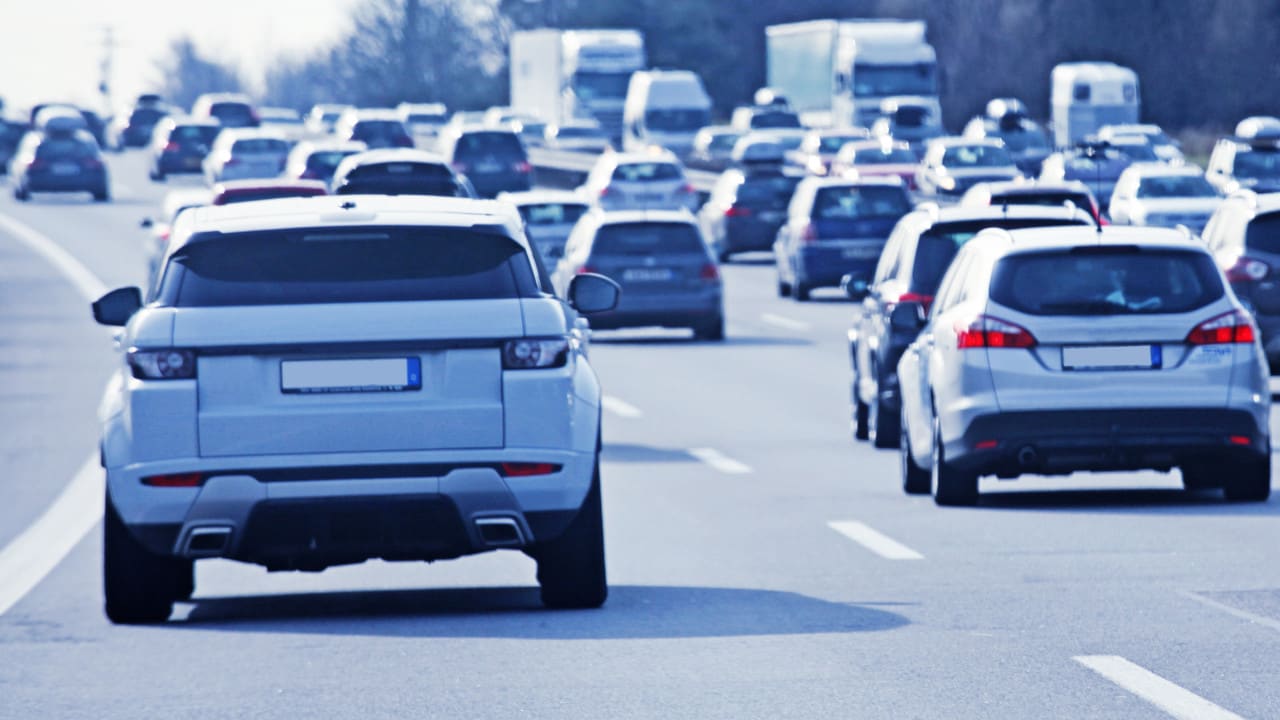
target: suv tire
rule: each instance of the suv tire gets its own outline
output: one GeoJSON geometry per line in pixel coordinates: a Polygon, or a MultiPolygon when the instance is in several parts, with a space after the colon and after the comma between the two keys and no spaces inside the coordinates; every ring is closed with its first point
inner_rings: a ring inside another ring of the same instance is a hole
{"type": "Polygon", "coordinates": [[[778,296],[784,298],[790,296],[792,289],[790,284],[780,279],[777,282],[777,292],[778,296]]]}
{"type": "Polygon", "coordinates": [[[1270,496],[1271,476],[1270,453],[1264,457],[1232,461],[1223,465],[1224,480],[1223,485],[1226,499],[1233,501],[1264,502],[1270,496]]]}
{"type": "Polygon", "coordinates": [[[946,461],[945,452],[936,419],[935,421],[933,463],[931,478],[932,493],[936,504],[942,506],[970,506],[976,504],[978,497],[978,478],[976,473],[961,471],[946,461]]]}
{"type": "Polygon", "coordinates": [[[724,319],[723,315],[718,315],[694,327],[693,330],[695,339],[711,341],[720,341],[724,339],[725,335],[724,319]]]}
{"type": "MultiPolygon", "coordinates": [[[[900,419],[897,413],[885,414],[878,392],[869,410],[871,436],[874,448],[885,449],[897,448],[900,444],[901,428],[900,419]]],[[[883,378],[878,386],[883,388],[883,378]]]]}
{"type": "Polygon", "coordinates": [[[869,422],[870,410],[868,405],[862,401],[859,395],[859,381],[855,375],[852,388],[853,402],[853,413],[852,422],[854,439],[864,441],[870,438],[869,422]]]}
{"type": "Polygon", "coordinates": [[[161,623],[168,619],[176,600],[189,598],[194,588],[193,578],[194,561],[179,558],[165,557],[152,554],[132,537],[108,498],[105,509],[103,557],[105,612],[111,622],[117,624],[161,623]]]}
{"type": "Polygon", "coordinates": [[[561,536],[535,547],[531,552],[537,563],[537,575],[544,607],[556,609],[574,609],[597,608],[605,602],[608,592],[605,560],[599,462],[597,457],[591,486],[578,514],[561,536]]]}
{"type": "MultiPolygon", "coordinates": [[[[931,492],[932,474],[928,469],[920,468],[912,457],[908,433],[902,431],[899,445],[902,482],[903,493],[914,495],[925,494],[931,492]]],[[[900,425],[905,428],[905,422],[900,418],[900,425]]]]}

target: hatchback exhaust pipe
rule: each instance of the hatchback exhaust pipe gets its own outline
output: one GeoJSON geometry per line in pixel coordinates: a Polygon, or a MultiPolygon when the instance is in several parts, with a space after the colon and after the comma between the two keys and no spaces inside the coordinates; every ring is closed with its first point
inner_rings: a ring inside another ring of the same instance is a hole
{"type": "Polygon", "coordinates": [[[1016,458],[1018,463],[1021,468],[1026,469],[1035,467],[1040,464],[1040,458],[1035,448],[1029,445],[1021,448],[1017,453],[1016,458]]]}
{"type": "Polygon", "coordinates": [[[183,555],[190,558],[200,558],[219,557],[225,554],[230,544],[233,528],[229,526],[206,526],[193,528],[188,534],[183,550],[183,555]]]}
{"type": "Polygon", "coordinates": [[[474,524],[479,535],[484,544],[493,547],[515,547],[525,545],[525,540],[519,525],[513,518],[507,517],[478,518],[474,524]]]}

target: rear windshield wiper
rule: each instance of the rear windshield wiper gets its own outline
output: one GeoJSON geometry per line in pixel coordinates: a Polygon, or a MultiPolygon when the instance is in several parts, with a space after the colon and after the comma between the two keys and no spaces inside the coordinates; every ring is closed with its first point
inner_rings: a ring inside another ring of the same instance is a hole
{"type": "Polygon", "coordinates": [[[1051,303],[1040,305],[1039,310],[1046,313],[1057,314],[1106,315],[1127,314],[1133,311],[1125,305],[1104,301],[1079,301],[1073,302],[1051,303]]]}

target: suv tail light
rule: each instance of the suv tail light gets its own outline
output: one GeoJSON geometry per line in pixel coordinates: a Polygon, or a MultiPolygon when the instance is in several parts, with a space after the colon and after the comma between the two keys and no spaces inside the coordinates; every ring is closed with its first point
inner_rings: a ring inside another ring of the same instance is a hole
{"type": "Polygon", "coordinates": [[[1009,348],[1024,349],[1033,347],[1038,343],[1033,335],[1026,329],[1015,324],[986,315],[979,315],[967,326],[957,328],[957,347],[961,349],[982,348],[1009,348]]]}
{"type": "Polygon", "coordinates": [[[192,379],[196,377],[196,361],[194,352],[190,350],[169,349],[145,350],[134,348],[127,352],[127,361],[135,378],[160,380],[175,379],[192,379]]]}
{"type": "Polygon", "coordinates": [[[557,337],[553,338],[525,338],[507,341],[503,345],[502,354],[503,368],[508,370],[553,368],[565,366],[568,358],[570,343],[567,337],[557,337]]]}
{"type": "Polygon", "coordinates": [[[1234,264],[1225,270],[1225,274],[1229,282],[1235,283],[1240,282],[1259,281],[1265,278],[1270,274],[1271,268],[1266,262],[1245,256],[1240,256],[1234,264]]]}
{"type": "Polygon", "coordinates": [[[171,141],[163,147],[163,152],[170,153],[177,152],[181,149],[178,143],[171,141]]]}
{"type": "Polygon", "coordinates": [[[599,274],[599,270],[595,267],[590,265],[584,265],[577,269],[576,274],[599,274]]]}
{"type": "Polygon", "coordinates": [[[696,194],[696,190],[692,184],[687,182],[680,188],[679,192],[686,194],[696,194]]]}
{"type": "Polygon", "coordinates": [[[750,208],[743,207],[736,205],[731,205],[724,213],[726,217],[751,217],[753,213],[750,208]]]}
{"type": "Polygon", "coordinates": [[[200,473],[193,472],[189,473],[175,473],[150,476],[146,476],[141,479],[142,484],[153,487],[184,488],[200,487],[205,482],[205,476],[200,473]]]}
{"type": "Polygon", "coordinates": [[[1256,335],[1252,321],[1246,313],[1236,310],[1205,321],[1195,327],[1186,337],[1186,342],[1191,345],[1242,344],[1249,344],[1254,342],[1256,335]]]}
{"type": "Polygon", "coordinates": [[[500,474],[504,477],[524,477],[553,474],[561,471],[561,466],[556,464],[539,462],[504,462],[499,465],[500,474]]]}
{"type": "Polygon", "coordinates": [[[926,312],[928,312],[935,296],[911,292],[905,292],[898,299],[898,303],[911,302],[917,302],[921,304],[926,312]]]}
{"type": "Polygon", "coordinates": [[[800,239],[802,243],[810,243],[815,242],[818,238],[817,230],[815,224],[809,223],[804,226],[801,232],[800,239]]]}
{"type": "Polygon", "coordinates": [[[526,161],[520,161],[513,164],[513,168],[517,173],[526,174],[532,172],[532,165],[526,161]]]}
{"type": "Polygon", "coordinates": [[[720,281],[720,276],[717,266],[713,263],[707,263],[702,266],[698,277],[702,280],[711,282],[720,281]]]}

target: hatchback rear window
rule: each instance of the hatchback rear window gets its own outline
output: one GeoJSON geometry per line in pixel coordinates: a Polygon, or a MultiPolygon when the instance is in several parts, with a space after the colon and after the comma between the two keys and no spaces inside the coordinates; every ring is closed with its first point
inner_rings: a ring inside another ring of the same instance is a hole
{"type": "Polygon", "coordinates": [[[783,175],[771,176],[753,176],[747,177],[737,190],[737,203],[748,204],[760,204],[775,207],[783,207],[789,202],[794,191],[800,180],[799,177],[783,175]]]}
{"type": "Polygon", "coordinates": [[[536,297],[538,293],[531,265],[522,247],[509,238],[464,228],[400,227],[350,228],[345,227],[240,233],[204,240],[198,236],[172,256],[160,290],[162,303],[179,307],[199,307],[412,301],[536,297]]]}
{"type": "Polygon", "coordinates": [[[1280,254],[1280,213],[1273,213],[1258,216],[1248,224],[1245,239],[1246,248],[1259,252],[1280,254]]]}
{"type": "Polygon", "coordinates": [[[605,226],[599,229],[592,247],[592,255],[614,256],[618,255],[647,256],[694,254],[705,254],[705,248],[695,227],[686,223],[619,223],[605,226]]]}
{"type": "Polygon", "coordinates": [[[448,196],[465,196],[451,170],[440,164],[403,162],[362,165],[353,169],[346,175],[344,183],[338,190],[338,194],[394,194],[448,196]]]}
{"type": "Polygon", "coordinates": [[[1280,151],[1258,149],[1260,150],[1244,151],[1237,154],[1234,160],[1233,173],[1236,177],[1253,179],[1274,178],[1280,176],[1280,151]]]}
{"type": "Polygon", "coordinates": [[[322,188],[293,188],[281,187],[279,188],[264,188],[227,191],[214,198],[213,205],[225,205],[270,199],[317,196],[326,194],[322,188]]]}
{"type": "Polygon", "coordinates": [[[36,157],[42,159],[73,158],[77,159],[90,158],[97,154],[96,146],[86,142],[72,138],[48,138],[41,142],[36,150],[36,157]]]}
{"type": "Polygon", "coordinates": [[[264,138],[254,138],[252,139],[244,139],[235,141],[232,147],[232,153],[265,154],[283,154],[288,152],[288,144],[283,140],[264,138]]]}
{"type": "Polygon", "coordinates": [[[879,149],[868,149],[858,150],[854,156],[854,164],[903,164],[914,165],[918,161],[912,151],[906,148],[892,148],[887,150],[879,149]]]}
{"type": "Polygon", "coordinates": [[[936,225],[919,238],[915,252],[910,283],[910,292],[928,295],[935,294],[945,273],[961,247],[983,229],[994,227],[1012,230],[1031,227],[1048,227],[1084,224],[1079,221],[1035,219],[1001,219],[936,225]]]}
{"type": "Polygon", "coordinates": [[[455,159],[462,159],[489,156],[505,158],[525,158],[525,151],[518,137],[512,132],[495,132],[473,132],[462,135],[458,140],[455,147],[454,153],[455,159]]]}
{"type": "Polygon", "coordinates": [[[911,202],[905,190],[899,187],[857,186],[840,186],[819,189],[815,196],[812,217],[825,220],[902,216],[911,210],[911,202]]]}
{"type": "Polygon", "coordinates": [[[575,224],[588,208],[584,205],[571,203],[541,203],[520,206],[519,211],[524,223],[531,226],[569,224],[575,224]]]}
{"type": "Polygon", "coordinates": [[[996,264],[990,289],[991,299],[1004,306],[1032,315],[1089,316],[1186,313],[1223,298],[1224,292],[1219,272],[1210,256],[1204,253],[1175,250],[1148,250],[1118,246],[1084,246],[1070,250],[1010,255],[996,264]]]}
{"type": "Polygon", "coordinates": [[[670,181],[683,179],[683,173],[677,165],[670,163],[628,163],[617,166],[611,178],[616,181],[634,182],[670,181]]]}
{"type": "Polygon", "coordinates": [[[1218,193],[1215,188],[1202,175],[1172,175],[1144,177],[1140,181],[1136,196],[1145,198],[1217,197],[1218,193]]]}
{"type": "Polygon", "coordinates": [[[130,124],[153,125],[168,114],[165,111],[153,108],[140,108],[134,110],[130,116],[130,124]]]}
{"type": "Polygon", "coordinates": [[[177,126],[170,133],[169,141],[184,144],[202,143],[207,144],[212,143],[220,131],[221,127],[211,126],[177,126]]]}
{"type": "Polygon", "coordinates": [[[796,113],[782,111],[763,111],[754,113],[751,117],[750,128],[755,129],[788,128],[798,128],[802,127],[799,117],[796,113]]]}

